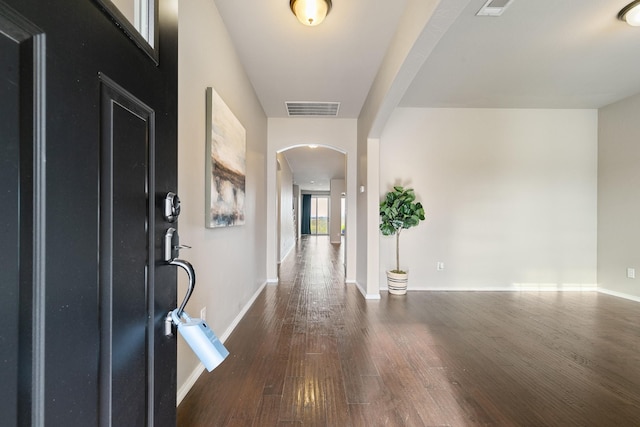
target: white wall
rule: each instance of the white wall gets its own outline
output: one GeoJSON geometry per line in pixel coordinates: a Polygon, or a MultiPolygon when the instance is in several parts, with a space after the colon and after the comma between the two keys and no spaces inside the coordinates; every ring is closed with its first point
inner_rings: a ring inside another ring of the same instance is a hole
{"type": "MultiPolygon", "coordinates": [[[[594,289],[596,285],[597,203],[597,110],[408,109],[400,107],[392,116],[382,134],[380,152],[380,198],[394,183],[413,187],[425,207],[427,219],[416,228],[405,230],[401,237],[401,268],[409,268],[409,289],[567,289],[571,288],[594,289]],[[435,271],[438,261],[446,263],[444,271],[435,271]]],[[[394,264],[395,237],[381,237],[379,275],[381,284],[387,284],[383,272],[394,264]]]]}
{"type": "Polygon", "coordinates": [[[301,223],[300,219],[301,205],[301,191],[299,185],[293,185],[294,208],[294,212],[295,220],[294,218],[295,234],[295,240],[297,241],[301,233],[301,223]]]}
{"type": "Polygon", "coordinates": [[[311,144],[333,148],[346,154],[347,171],[346,175],[347,211],[346,265],[346,282],[355,282],[357,235],[348,231],[356,229],[356,218],[357,212],[356,201],[357,120],[353,119],[315,118],[269,118],[268,123],[267,182],[267,274],[269,282],[277,282],[277,238],[276,231],[277,215],[276,154],[288,148],[311,144]]]}
{"type": "MultiPolygon", "coordinates": [[[[265,262],[266,256],[266,217],[265,157],[267,145],[267,119],[237,56],[214,2],[209,0],[188,0],[180,3],[179,22],[179,103],[178,193],[182,202],[182,211],[179,221],[181,243],[192,246],[191,250],[184,250],[181,255],[193,263],[197,276],[196,290],[186,309],[193,316],[199,317],[201,308],[206,306],[208,323],[222,339],[227,335],[239,315],[266,280],[265,262]],[[206,229],[204,225],[205,173],[205,89],[210,86],[215,89],[247,130],[245,225],[221,229],[206,229]]],[[[179,338],[178,355],[178,389],[184,391],[201,366],[183,341],[179,338]]],[[[179,298],[183,297],[186,287],[186,276],[179,271],[179,298]]]]}
{"type": "Polygon", "coordinates": [[[286,158],[282,153],[278,153],[277,158],[280,168],[277,172],[278,192],[279,196],[278,213],[279,228],[280,232],[279,239],[280,244],[278,262],[283,261],[295,244],[295,233],[293,215],[293,177],[291,169],[286,158]]]}
{"type": "Polygon", "coordinates": [[[342,193],[345,192],[345,180],[341,179],[332,179],[330,182],[330,211],[329,215],[330,227],[329,234],[331,243],[341,243],[341,205],[342,193]]]}
{"type": "Polygon", "coordinates": [[[357,203],[358,212],[357,225],[357,235],[358,239],[356,283],[367,299],[380,299],[379,284],[377,272],[380,264],[379,255],[378,209],[379,173],[378,164],[380,135],[392,113],[399,103],[405,92],[422,65],[449,27],[471,0],[407,0],[397,31],[392,40],[361,110],[358,120],[357,166],[358,186],[363,186],[365,191],[358,194],[357,203]]]}
{"type": "Polygon", "coordinates": [[[598,188],[598,283],[601,291],[618,294],[640,300],[640,191],[640,146],[637,139],[640,134],[640,95],[636,95],[601,109],[599,113],[598,188]],[[627,268],[635,268],[637,273],[636,279],[627,278],[627,268]]]}

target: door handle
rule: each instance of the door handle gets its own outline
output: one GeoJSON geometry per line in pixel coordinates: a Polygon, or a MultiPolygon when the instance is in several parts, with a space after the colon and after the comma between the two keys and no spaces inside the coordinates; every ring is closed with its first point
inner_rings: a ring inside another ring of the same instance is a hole
{"type": "MultiPolygon", "coordinates": [[[[187,274],[189,282],[187,292],[181,304],[177,309],[177,315],[180,319],[195,288],[196,278],[195,271],[191,263],[185,260],[177,258],[180,249],[187,248],[191,248],[188,246],[183,246],[179,245],[179,237],[176,229],[172,227],[166,230],[164,241],[164,259],[167,264],[176,266],[184,269],[187,274]]],[[[169,336],[173,335],[172,326],[173,322],[172,315],[172,311],[170,311],[165,318],[165,335],[169,336]]]]}
{"type": "Polygon", "coordinates": [[[175,311],[179,319],[182,317],[185,308],[192,294],[195,287],[195,271],[192,265],[187,261],[180,259],[173,259],[167,264],[177,266],[185,270],[188,276],[189,282],[187,292],[181,304],[177,309],[169,311],[165,317],[164,330],[165,336],[173,336],[173,329],[174,321],[172,315],[175,311]]]}
{"type": "Polygon", "coordinates": [[[186,272],[188,276],[189,282],[188,289],[186,294],[181,304],[178,309],[177,315],[179,319],[180,318],[192,294],[195,287],[195,280],[196,282],[195,272],[192,265],[187,261],[180,259],[174,259],[169,262],[170,265],[174,265],[183,268],[186,272]]]}

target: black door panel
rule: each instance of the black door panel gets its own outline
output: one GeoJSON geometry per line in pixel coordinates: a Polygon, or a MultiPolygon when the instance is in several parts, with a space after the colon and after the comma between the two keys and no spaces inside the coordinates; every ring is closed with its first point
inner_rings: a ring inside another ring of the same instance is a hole
{"type": "Polygon", "coordinates": [[[101,76],[102,83],[100,195],[100,280],[101,346],[100,357],[101,365],[100,398],[101,421],[103,425],[148,425],[148,411],[153,418],[153,390],[148,381],[153,377],[153,330],[154,270],[148,268],[150,260],[155,260],[153,240],[148,231],[153,230],[154,212],[154,181],[153,154],[155,150],[154,111],[105,76],[101,76]]]}
{"type": "MultiPolygon", "coordinates": [[[[42,31],[46,43],[46,57],[39,58],[33,53],[42,42],[22,34],[20,43],[9,37],[0,43],[1,67],[16,59],[11,50],[18,46],[20,78],[33,75],[40,59],[47,64],[44,77],[21,85],[18,114],[1,114],[0,129],[9,133],[18,126],[21,162],[18,174],[7,167],[6,174],[13,174],[22,195],[18,216],[15,204],[2,231],[14,249],[1,266],[15,276],[16,267],[34,274],[15,297],[15,285],[2,283],[0,301],[12,303],[19,297],[20,326],[16,337],[16,325],[0,333],[0,341],[20,342],[18,354],[8,349],[0,377],[12,386],[0,388],[2,424],[13,425],[91,426],[96,425],[175,425],[175,339],[162,336],[164,315],[175,306],[176,270],[162,265],[160,246],[166,225],[162,217],[160,195],[177,189],[177,15],[167,0],[159,1],[159,66],[124,34],[95,2],[88,0],[0,0],[0,26],[7,13],[5,3],[42,31]],[[148,107],[148,116],[140,115],[135,108],[118,103],[112,110],[112,195],[105,195],[101,186],[105,178],[103,145],[104,121],[102,72],[148,107]],[[39,89],[47,96],[43,122],[34,126],[33,107],[38,105],[39,89]],[[20,253],[15,250],[16,233],[8,230],[19,228],[20,253]],[[40,159],[46,158],[46,172],[40,180],[40,159]],[[105,236],[111,236],[112,244],[108,252],[103,246],[105,236]],[[37,146],[38,131],[47,145],[37,146]]],[[[0,145],[0,161],[15,166],[16,160],[4,144],[0,145]]],[[[2,88],[15,78],[8,71],[0,74],[2,88]]],[[[1,102],[16,103],[9,90],[1,102]]],[[[15,106],[4,105],[0,108],[16,111],[15,106]]]]}
{"type": "Polygon", "coordinates": [[[0,400],[0,412],[4,418],[17,423],[18,413],[18,376],[19,340],[19,287],[20,279],[19,270],[20,262],[19,252],[15,249],[20,247],[19,231],[20,227],[20,174],[19,113],[19,44],[5,35],[0,34],[0,117],[6,117],[0,123],[0,189],[0,200],[3,200],[6,207],[0,217],[0,254],[5,255],[0,257],[0,311],[7,321],[0,333],[0,383],[6,392],[0,400]]]}

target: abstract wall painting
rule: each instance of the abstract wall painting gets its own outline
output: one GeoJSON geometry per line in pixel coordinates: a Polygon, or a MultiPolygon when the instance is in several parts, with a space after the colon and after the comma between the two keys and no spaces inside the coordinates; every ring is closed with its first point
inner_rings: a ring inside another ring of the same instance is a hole
{"type": "Polygon", "coordinates": [[[246,156],[246,133],[244,128],[222,99],[213,88],[207,88],[206,93],[207,134],[206,187],[206,220],[205,224],[207,228],[227,227],[245,224],[244,204],[245,200],[246,156]]]}

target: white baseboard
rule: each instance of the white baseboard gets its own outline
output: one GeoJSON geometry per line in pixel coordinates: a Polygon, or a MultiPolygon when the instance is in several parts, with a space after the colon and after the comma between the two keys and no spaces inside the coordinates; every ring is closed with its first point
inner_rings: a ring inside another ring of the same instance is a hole
{"type": "Polygon", "coordinates": [[[362,295],[362,296],[366,298],[366,292],[362,286],[356,281],[353,282],[353,283],[362,295]]]}
{"type": "Polygon", "coordinates": [[[636,302],[640,302],[640,297],[632,295],[606,289],[602,288],[598,288],[598,292],[601,293],[621,298],[631,300],[636,302]]]}
{"type": "Polygon", "coordinates": [[[240,313],[236,317],[219,339],[224,343],[228,338],[239,323],[245,315],[267,284],[265,281],[258,289],[254,294],[251,299],[247,302],[240,313]]]}
{"type": "Polygon", "coordinates": [[[355,285],[359,291],[366,300],[380,300],[381,298],[380,294],[379,293],[375,294],[367,294],[366,290],[356,281],[348,281],[345,283],[355,284],[355,285]]]}
{"type": "Polygon", "coordinates": [[[280,265],[285,260],[295,247],[295,241],[286,251],[285,255],[281,257],[281,259],[279,262],[280,265]]]}
{"type": "MultiPolygon", "coordinates": [[[[265,281],[259,288],[245,305],[241,312],[236,317],[230,325],[218,339],[223,343],[225,342],[242,319],[246,314],[251,306],[255,301],[269,281],[265,281]]],[[[193,386],[205,369],[203,363],[199,363],[189,376],[185,382],[177,391],[176,402],[176,406],[178,406],[193,386]]]]}
{"type": "MultiPolygon", "coordinates": [[[[488,287],[456,287],[456,288],[437,286],[423,287],[408,287],[407,292],[416,291],[420,292],[427,291],[439,291],[462,292],[593,292],[598,291],[597,285],[570,285],[564,286],[560,285],[527,285],[498,286],[488,287]]],[[[381,291],[388,291],[388,287],[381,287],[381,291]]]]}
{"type": "Polygon", "coordinates": [[[185,382],[177,391],[176,402],[176,408],[180,404],[200,376],[205,370],[205,366],[199,362],[195,369],[194,369],[185,382]]]}

